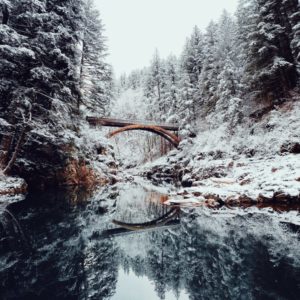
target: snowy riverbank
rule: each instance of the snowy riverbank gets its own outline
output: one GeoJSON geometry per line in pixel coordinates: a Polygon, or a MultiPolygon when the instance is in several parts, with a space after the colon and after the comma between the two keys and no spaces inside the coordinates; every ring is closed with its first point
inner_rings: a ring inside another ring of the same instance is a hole
{"type": "Polygon", "coordinates": [[[23,200],[25,196],[23,195],[26,193],[27,189],[27,185],[25,181],[23,180],[24,179],[11,177],[3,176],[4,175],[0,176],[0,206],[5,206],[10,203],[18,201],[23,200]]]}
{"type": "Polygon", "coordinates": [[[208,128],[209,120],[204,129],[193,139],[184,140],[179,149],[170,152],[168,156],[150,164],[144,165],[140,173],[150,179],[172,181],[178,181],[184,188],[185,194],[196,195],[209,199],[217,199],[231,203],[271,202],[292,204],[300,201],[300,116],[300,104],[296,102],[285,104],[265,115],[258,121],[251,121],[236,128],[234,134],[230,133],[231,127],[225,126],[208,128]]]}

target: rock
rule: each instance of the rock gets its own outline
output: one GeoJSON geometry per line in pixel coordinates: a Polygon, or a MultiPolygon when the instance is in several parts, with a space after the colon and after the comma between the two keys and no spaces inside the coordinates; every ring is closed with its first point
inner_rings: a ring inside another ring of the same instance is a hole
{"type": "Polygon", "coordinates": [[[193,185],[193,180],[191,179],[185,179],[187,180],[183,180],[181,183],[183,187],[192,187],[193,185]]]}
{"type": "Polygon", "coordinates": [[[232,184],[236,183],[236,180],[232,178],[210,178],[211,181],[218,184],[232,184]]]}
{"type": "Polygon", "coordinates": [[[227,166],[227,168],[231,168],[234,167],[234,161],[231,161],[227,166]]]}
{"type": "Polygon", "coordinates": [[[251,183],[251,179],[245,179],[241,181],[240,184],[242,186],[246,185],[251,183]]]}
{"type": "Polygon", "coordinates": [[[254,205],[258,203],[253,199],[251,198],[246,195],[241,195],[238,200],[240,201],[238,202],[242,205],[254,205]]]}
{"type": "Polygon", "coordinates": [[[193,192],[192,194],[196,197],[200,197],[202,194],[203,193],[197,192],[193,192]]]}
{"type": "Polygon", "coordinates": [[[280,153],[285,153],[300,154],[300,143],[298,142],[288,142],[284,144],[283,144],[280,149],[280,153]]]}
{"type": "Polygon", "coordinates": [[[260,194],[259,195],[257,199],[257,202],[260,203],[269,203],[273,202],[273,198],[271,196],[271,198],[263,196],[264,195],[260,194]]]}
{"type": "Polygon", "coordinates": [[[185,190],[182,191],[177,193],[177,195],[179,195],[184,196],[190,194],[185,190]]]}
{"type": "Polygon", "coordinates": [[[243,163],[238,163],[237,162],[236,167],[244,167],[246,165],[243,163]]]}
{"type": "Polygon", "coordinates": [[[205,201],[205,206],[210,208],[214,208],[219,206],[219,202],[214,199],[210,198],[206,200],[205,201]]]}
{"type": "Polygon", "coordinates": [[[25,194],[27,191],[27,184],[24,180],[20,178],[16,178],[12,177],[1,176],[0,181],[0,195],[12,195],[25,194]]]}
{"type": "Polygon", "coordinates": [[[247,158],[251,158],[255,156],[256,152],[255,149],[248,149],[244,151],[244,155],[245,154],[247,158]]]}
{"type": "Polygon", "coordinates": [[[278,191],[280,192],[275,192],[273,196],[273,201],[277,203],[287,203],[289,202],[289,198],[290,198],[288,194],[287,196],[284,192],[278,191]]]}

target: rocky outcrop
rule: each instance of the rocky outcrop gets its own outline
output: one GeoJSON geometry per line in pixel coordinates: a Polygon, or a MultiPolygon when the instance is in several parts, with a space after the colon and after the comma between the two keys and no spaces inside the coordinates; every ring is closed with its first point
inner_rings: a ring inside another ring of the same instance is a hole
{"type": "Polygon", "coordinates": [[[287,153],[300,154],[300,143],[296,142],[288,142],[290,143],[286,143],[281,146],[280,152],[283,153],[287,153]]]}
{"type": "Polygon", "coordinates": [[[19,178],[8,177],[4,176],[0,176],[0,196],[2,196],[6,195],[11,196],[21,194],[25,194],[27,191],[27,185],[25,181],[23,179],[19,178]]]}
{"type": "MultiPolygon", "coordinates": [[[[18,176],[25,179],[28,185],[29,189],[43,189],[58,186],[68,186],[79,185],[89,188],[96,185],[102,185],[116,181],[114,177],[117,166],[114,161],[113,152],[108,144],[95,143],[88,141],[86,137],[75,135],[71,132],[65,132],[56,136],[46,132],[31,131],[27,135],[26,140],[21,149],[11,171],[11,175],[18,176]]],[[[7,128],[0,132],[0,159],[2,167],[6,165],[11,155],[14,144],[14,136],[7,134],[7,128]]]]}

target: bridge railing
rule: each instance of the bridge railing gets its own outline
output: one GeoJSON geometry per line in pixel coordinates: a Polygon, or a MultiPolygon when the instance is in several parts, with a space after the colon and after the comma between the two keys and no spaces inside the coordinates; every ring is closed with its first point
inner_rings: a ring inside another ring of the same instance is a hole
{"type": "Polygon", "coordinates": [[[89,115],[86,119],[90,124],[95,125],[99,125],[113,127],[123,127],[131,125],[140,125],[157,126],[166,129],[166,130],[177,131],[179,130],[179,124],[161,123],[156,123],[152,121],[138,120],[126,120],[122,119],[106,118],[101,118],[90,116],[89,115]]]}

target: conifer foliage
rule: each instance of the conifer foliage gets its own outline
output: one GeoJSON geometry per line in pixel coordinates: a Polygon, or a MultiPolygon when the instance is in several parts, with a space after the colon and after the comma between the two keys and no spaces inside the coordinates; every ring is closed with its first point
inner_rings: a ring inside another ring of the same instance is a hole
{"type": "Polygon", "coordinates": [[[136,81],[144,90],[144,100],[151,108],[151,120],[171,120],[177,122],[187,128],[208,116],[213,116],[214,123],[221,124],[226,121],[231,128],[241,121],[243,116],[251,113],[257,104],[267,105],[271,106],[286,101],[290,96],[291,90],[299,88],[300,56],[299,52],[300,38],[300,12],[298,0],[240,0],[234,17],[224,10],[218,22],[211,22],[203,33],[196,26],[193,30],[191,36],[187,38],[183,51],[179,59],[161,59],[156,51],[151,65],[146,72],[140,72],[140,79],[136,81]]]}
{"type": "MultiPolygon", "coordinates": [[[[4,164],[13,152],[25,120],[32,120],[26,126],[29,132],[22,148],[28,152],[37,144],[44,145],[51,143],[55,145],[70,143],[78,133],[79,125],[84,116],[83,109],[96,110],[100,113],[105,114],[111,97],[112,85],[112,72],[110,66],[106,64],[104,59],[106,50],[101,21],[92,1],[78,0],[66,0],[62,1],[54,0],[0,0],[0,122],[1,163],[4,164]]],[[[28,158],[26,163],[30,164],[33,158],[28,158]]]]}

